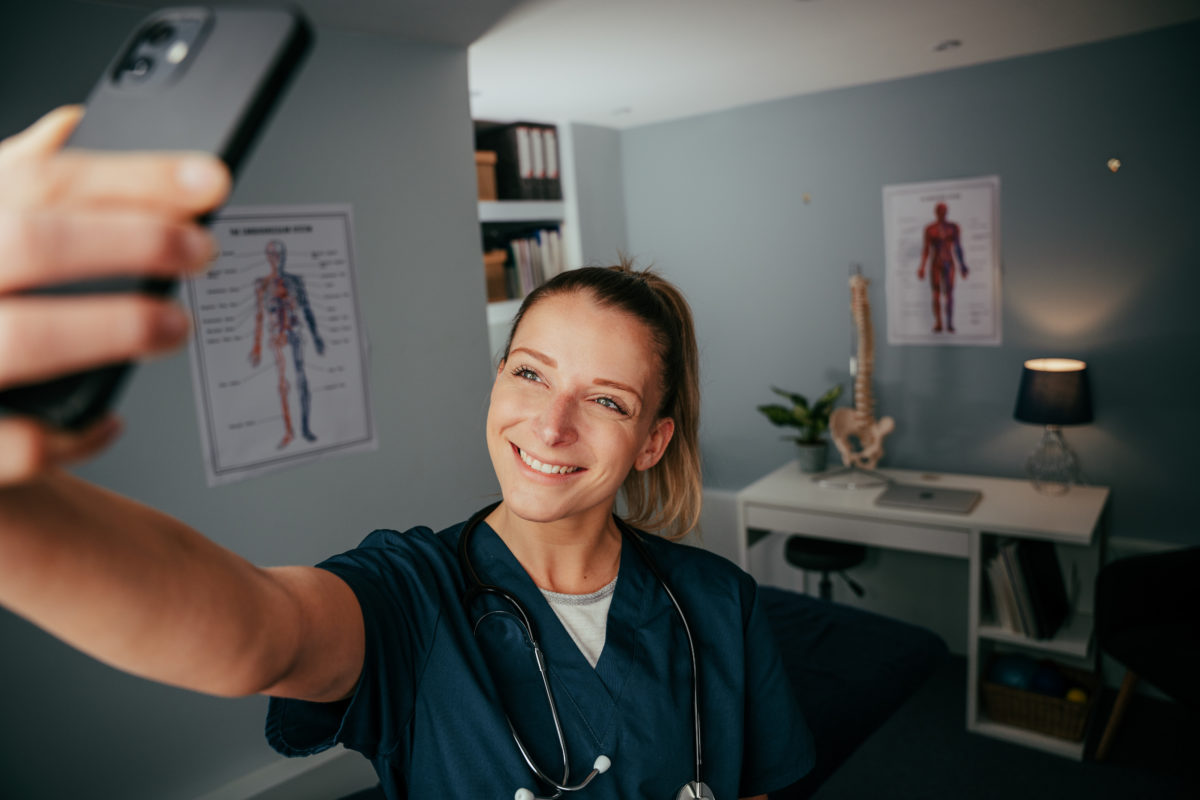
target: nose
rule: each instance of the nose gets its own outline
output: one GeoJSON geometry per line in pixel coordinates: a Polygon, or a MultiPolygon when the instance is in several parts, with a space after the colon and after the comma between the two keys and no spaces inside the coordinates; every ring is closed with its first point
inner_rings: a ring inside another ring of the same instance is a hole
{"type": "Polygon", "coordinates": [[[540,412],[536,421],[537,434],[545,444],[558,446],[572,443],[576,437],[575,406],[574,399],[564,393],[555,393],[550,396],[540,412]]]}

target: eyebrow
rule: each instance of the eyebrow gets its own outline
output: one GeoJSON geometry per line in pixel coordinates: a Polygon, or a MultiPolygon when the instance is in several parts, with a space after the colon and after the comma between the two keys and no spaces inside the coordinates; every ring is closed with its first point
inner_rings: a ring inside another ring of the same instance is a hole
{"type": "MultiPolygon", "coordinates": [[[[635,396],[640,404],[643,400],[641,394],[634,388],[626,384],[610,379],[598,378],[593,380],[593,383],[597,385],[606,386],[627,392],[635,396]]],[[[528,354],[552,368],[557,368],[557,361],[553,358],[546,354],[531,348],[522,346],[515,348],[510,352],[510,358],[513,353],[523,352],[528,354]]]]}

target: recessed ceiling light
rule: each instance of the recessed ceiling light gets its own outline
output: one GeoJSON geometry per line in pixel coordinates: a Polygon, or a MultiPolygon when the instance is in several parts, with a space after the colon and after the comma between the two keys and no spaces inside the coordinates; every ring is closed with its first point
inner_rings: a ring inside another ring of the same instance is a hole
{"type": "Polygon", "coordinates": [[[962,46],[962,41],[957,39],[947,39],[940,42],[933,47],[933,52],[942,52],[958,48],[962,46]]]}

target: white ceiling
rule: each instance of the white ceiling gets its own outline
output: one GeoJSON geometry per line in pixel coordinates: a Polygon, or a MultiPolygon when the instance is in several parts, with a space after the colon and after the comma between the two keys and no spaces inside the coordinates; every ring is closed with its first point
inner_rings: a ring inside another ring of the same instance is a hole
{"type": "MultiPolygon", "coordinates": [[[[298,0],[319,27],[388,35],[408,40],[469,46],[472,113],[476,118],[566,120],[623,128],[805,93],[881,81],[1098,41],[1200,18],[1200,0],[298,0]],[[962,46],[935,52],[938,43],[957,39],[962,46]]],[[[153,8],[165,0],[116,0],[120,4],[153,8]]]]}
{"type": "Polygon", "coordinates": [[[1200,18],[1200,0],[548,0],[522,6],[469,47],[472,112],[476,118],[569,120],[623,128],[788,96],[903,77],[1087,43],[1200,18]],[[947,40],[959,40],[962,46],[937,52],[935,46],[947,40]]]}

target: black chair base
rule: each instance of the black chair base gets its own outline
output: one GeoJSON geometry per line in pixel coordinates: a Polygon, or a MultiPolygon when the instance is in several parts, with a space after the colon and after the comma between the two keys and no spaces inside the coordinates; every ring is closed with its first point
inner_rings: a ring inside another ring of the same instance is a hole
{"type": "Polygon", "coordinates": [[[792,565],[806,571],[820,572],[822,577],[819,586],[820,597],[824,600],[832,600],[832,582],[829,576],[832,572],[839,574],[857,596],[863,596],[863,588],[847,576],[844,571],[862,563],[866,559],[867,549],[865,545],[824,540],[797,535],[788,538],[785,549],[785,558],[792,565]]]}

